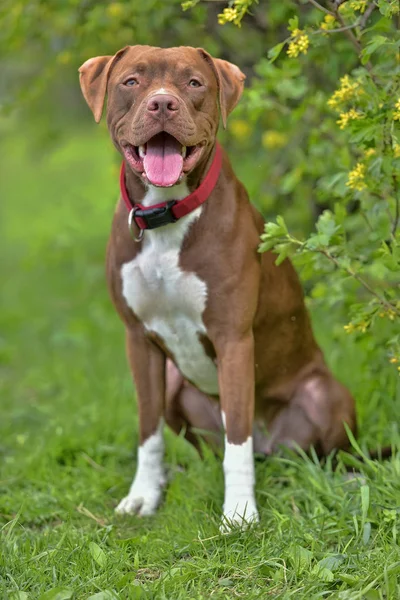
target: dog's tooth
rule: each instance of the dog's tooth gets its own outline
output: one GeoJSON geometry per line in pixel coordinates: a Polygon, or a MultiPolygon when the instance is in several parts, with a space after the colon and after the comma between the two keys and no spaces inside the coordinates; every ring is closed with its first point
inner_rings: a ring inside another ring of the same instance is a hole
{"type": "Polygon", "coordinates": [[[186,146],[182,146],[181,154],[184,159],[186,156],[187,151],[187,147],[186,146]]]}
{"type": "Polygon", "coordinates": [[[138,149],[139,151],[139,156],[142,158],[144,158],[146,154],[145,151],[145,146],[141,145],[141,147],[140,145],[138,149]]]}

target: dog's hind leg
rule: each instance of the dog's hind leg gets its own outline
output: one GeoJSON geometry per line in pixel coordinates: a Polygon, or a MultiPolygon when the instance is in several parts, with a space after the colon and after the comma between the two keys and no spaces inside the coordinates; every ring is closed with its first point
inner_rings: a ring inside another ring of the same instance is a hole
{"type": "Polygon", "coordinates": [[[223,448],[223,425],[219,406],[217,402],[187,382],[172,361],[167,360],[167,386],[165,416],[166,422],[174,432],[178,434],[183,431],[186,439],[200,452],[200,446],[199,439],[203,439],[214,449],[223,448]]]}
{"type": "Polygon", "coordinates": [[[350,446],[344,425],[345,422],[355,435],[356,431],[356,422],[354,401],[348,390],[328,372],[314,374],[305,379],[298,387],[288,405],[281,409],[271,423],[267,425],[269,436],[265,436],[262,442],[258,444],[258,451],[268,455],[274,452],[281,446],[300,447],[307,452],[312,445],[320,456],[328,455],[333,449],[346,449],[350,446]]]}

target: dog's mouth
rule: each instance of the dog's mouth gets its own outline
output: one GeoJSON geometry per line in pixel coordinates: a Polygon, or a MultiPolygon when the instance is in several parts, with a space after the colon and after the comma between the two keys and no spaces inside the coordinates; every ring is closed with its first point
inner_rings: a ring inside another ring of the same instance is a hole
{"type": "Polygon", "coordinates": [[[201,143],[193,146],[184,146],[173,136],[165,132],[161,132],[152,137],[143,145],[139,146],[135,146],[128,143],[122,145],[122,147],[125,157],[132,169],[140,173],[150,184],[160,187],[170,187],[180,182],[185,174],[191,170],[197,163],[204,146],[201,143]]]}

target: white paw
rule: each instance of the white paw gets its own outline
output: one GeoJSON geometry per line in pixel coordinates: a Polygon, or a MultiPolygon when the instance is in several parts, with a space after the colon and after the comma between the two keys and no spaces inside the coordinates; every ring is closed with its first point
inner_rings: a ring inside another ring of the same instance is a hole
{"type": "Polygon", "coordinates": [[[116,514],[136,514],[139,516],[146,516],[153,515],[156,511],[162,499],[162,484],[156,485],[146,485],[134,482],[127,496],[121,500],[115,510],[116,514]]]}
{"type": "Polygon", "coordinates": [[[138,453],[137,471],[127,496],[121,500],[115,510],[119,514],[136,514],[140,516],[154,515],[161,501],[163,487],[166,481],[163,463],[163,456],[164,446],[162,434],[163,428],[163,421],[161,420],[157,429],[143,444],[139,446],[138,453]]]}
{"type": "Polygon", "coordinates": [[[225,503],[224,506],[222,520],[220,527],[220,533],[228,533],[235,529],[239,529],[243,530],[254,524],[259,522],[259,516],[254,499],[250,497],[251,498],[245,498],[239,499],[234,502],[225,503]]]}

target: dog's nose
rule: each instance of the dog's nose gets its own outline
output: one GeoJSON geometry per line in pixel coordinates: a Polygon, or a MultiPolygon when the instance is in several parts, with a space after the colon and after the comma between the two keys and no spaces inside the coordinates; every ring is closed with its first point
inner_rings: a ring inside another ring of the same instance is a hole
{"type": "Polygon", "coordinates": [[[172,113],[178,111],[179,107],[178,99],[175,96],[167,94],[157,94],[151,97],[150,97],[147,103],[147,111],[148,111],[156,115],[167,115],[172,113]]]}

